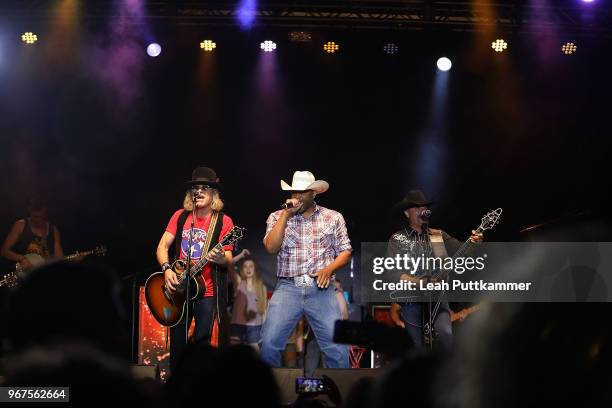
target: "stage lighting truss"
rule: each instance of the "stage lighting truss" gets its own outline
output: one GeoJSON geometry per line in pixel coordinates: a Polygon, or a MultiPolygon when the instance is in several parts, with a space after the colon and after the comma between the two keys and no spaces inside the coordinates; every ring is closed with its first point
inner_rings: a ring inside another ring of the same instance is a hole
{"type": "Polygon", "coordinates": [[[200,43],[200,48],[204,50],[206,52],[212,52],[215,48],[216,50],[216,43],[210,40],[205,40],[200,43]]]}
{"type": "Polygon", "coordinates": [[[492,43],[492,49],[496,52],[502,52],[507,49],[508,45],[508,43],[502,39],[498,39],[492,43]]]}
{"type": "Polygon", "coordinates": [[[268,40],[266,40],[260,44],[260,48],[265,52],[271,52],[275,50],[276,50],[277,46],[275,42],[268,40]]]}
{"type": "Polygon", "coordinates": [[[392,55],[398,53],[399,49],[399,48],[396,44],[392,43],[388,43],[384,45],[383,50],[386,54],[392,55]]]}
{"type": "Polygon", "coordinates": [[[36,34],[34,34],[31,32],[25,32],[21,37],[22,41],[27,44],[34,44],[37,40],[38,39],[36,34]]]}
{"type": "Polygon", "coordinates": [[[303,31],[294,31],[290,32],[289,37],[290,41],[295,42],[310,42],[312,41],[312,37],[311,33],[303,31]]]}
{"type": "Polygon", "coordinates": [[[340,47],[338,46],[340,45],[332,41],[329,42],[326,42],[323,47],[324,51],[325,51],[328,53],[334,53],[338,51],[340,47]]]}
{"type": "Polygon", "coordinates": [[[562,51],[565,55],[570,55],[576,52],[577,48],[577,47],[574,43],[570,42],[569,42],[567,43],[566,43],[561,47],[562,51]]]}

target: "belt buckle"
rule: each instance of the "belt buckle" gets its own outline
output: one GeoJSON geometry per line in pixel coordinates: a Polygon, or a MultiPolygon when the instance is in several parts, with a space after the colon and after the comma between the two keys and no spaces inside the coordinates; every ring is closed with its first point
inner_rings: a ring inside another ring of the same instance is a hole
{"type": "Polygon", "coordinates": [[[314,282],[314,278],[307,274],[306,274],[294,277],[294,283],[296,287],[300,287],[300,288],[313,286],[314,282]]]}

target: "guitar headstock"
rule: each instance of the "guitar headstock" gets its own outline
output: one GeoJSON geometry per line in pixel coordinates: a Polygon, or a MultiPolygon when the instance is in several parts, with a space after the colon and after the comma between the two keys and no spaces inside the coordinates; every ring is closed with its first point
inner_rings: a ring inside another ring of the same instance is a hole
{"type": "Polygon", "coordinates": [[[18,276],[16,272],[10,272],[0,278],[0,287],[14,287],[17,285],[18,281],[18,276]]]}
{"type": "Polygon", "coordinates": [[[105,256],[107,252],[107,248],[104,246],[98,246],[93,249],[93,254],[97,256],[105,256]]]}
{"type": "Polygon", "coordinates": [[[493,229],[499,222],[502,212],[502,208],[498,208],[498,209],[490,211],[482,217],[481,222],[479,229],[480,231],[489,230],[493,229]]]}
{"type": "Polygon", "coordinates": [[[234,226],[227,235],[224,236],[220,243],[221,246],[224,246],[233,244],[238,241],[242,239],[244,235],[245,228],[234,226]]]}

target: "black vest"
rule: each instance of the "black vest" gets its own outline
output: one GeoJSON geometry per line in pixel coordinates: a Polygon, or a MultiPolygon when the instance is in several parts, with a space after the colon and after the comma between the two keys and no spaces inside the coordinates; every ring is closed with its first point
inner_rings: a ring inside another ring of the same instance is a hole
{"type": "MultiPolygon", "coordinates": [[[[228,290],[227,273],[221,270],[221,266],[211,262],[212,273],[211,273],[213,285],[213,296],[215,308],[215,318],[219,318],[219,346],[221,347],[229,344],[229,332],[228,328],[229,320],[226,312],[227,308],[228,290]]],[[[173,253],[173,259],[176,260],[180,258],[180,253],[183,237],[182,239],[184,225],[191,211],[184,210],[179,217],[177,221],[177,228],[176,236],[181,239],[175,239],[175,243],[173,253]]],[[[220,234],[222,227],[224,214],[220,212],[217,224],[213,231],[209,229],[208,233],[212,233],[212,236],[209,251],[219,242],[220,234]]]]}
{"type": "Polygon", "coordinates": [[[35,253],[41,255],[44,259],[54,255],[54,240],[55,236],[54,231],[54,225],[48,222],[48,232],[46,236],[40,236],[36,235],[32,232],[31,225],[28,218],[26,217],[23,231],[19,239],[13,248],[16,253],[21,254],[35,253]]]}

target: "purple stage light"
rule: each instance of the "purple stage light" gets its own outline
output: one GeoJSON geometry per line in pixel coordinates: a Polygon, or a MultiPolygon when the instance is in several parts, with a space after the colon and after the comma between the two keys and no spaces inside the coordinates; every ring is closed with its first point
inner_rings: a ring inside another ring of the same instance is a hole
{"type": "Polygon", "coordinates": [[[256,0],[241,0],[237,8],[236,13],[236,17],[240,25],[244,29],[250,29],[253,25],[255,20],[256,14],[256,0]]]}

